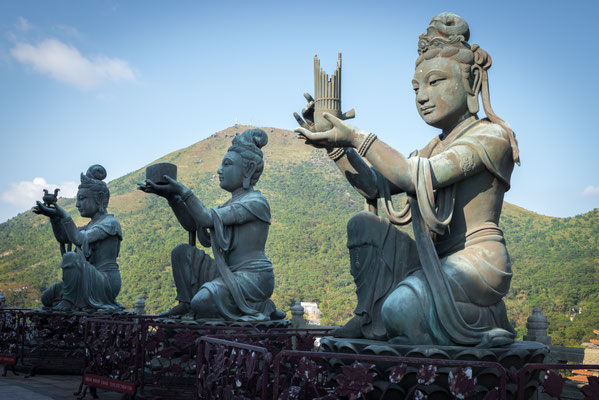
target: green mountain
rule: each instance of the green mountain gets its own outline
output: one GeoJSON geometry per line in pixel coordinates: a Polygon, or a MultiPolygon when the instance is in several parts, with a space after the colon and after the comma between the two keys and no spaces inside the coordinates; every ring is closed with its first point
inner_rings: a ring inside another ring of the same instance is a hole
{"type": "MultiPolygon", "coordinates": [[[[349,218],[364,206],[361,198],[342,177],[323,152],[304,145],[292,132],[273,128],[264,128],[269,134],[269,143],[265,148],[265,171],[257,185],[271,205],[273,219],[266,251],[275,268],[276,284],[273,300],[286,312],[292,300],[316,301],[323,313],[322,324],[342,324],[351,317],[356,301],[353,280],[350,274],[345,227],[349,218]]],[[[526,319],[535,305],[540,306],[550,322],[550,333],[555,344],[577,345],[591,336],[593,328],[599,328],[599,250],[599,209],[571,218],[551,218],[505,203],[501,223],[514,264],[512,288],[506,300],[510,317],[521,336],[525,331],[526,319]]],[[[163,311],[174,305],[175,290],[170,268],[170,250],[177,245],[187,241],[187,237],[163,199],[137,192],[135,183],[145,178],[145,167],[110,182],[111,197],[109,209],[121,222],[124,234],[119,260],[123,281],[119,301],[130,308],[138,296],[146,296],[147,309],[151,312],[163,311]]],[[[39,307],[40,292],[60,278],[60,253],[47,218],[26,212],[0,225],[0,288],[11,306],[39,307]]],[[[189,147],[164,156],[155,162],[170,162],[178,165],[178,179],[193,190],[209,208],[225,202],[229,195],[219,188],[216,171],[233,135],[250,127],[235,126],[219,132],[189,147]]],[[[62,199],[58,202],[72,215],[79,226],[87,222],[77,214],[73,199],[62,199]]],[[[73,171],[74,178],[81,171],[73,171]]]]}

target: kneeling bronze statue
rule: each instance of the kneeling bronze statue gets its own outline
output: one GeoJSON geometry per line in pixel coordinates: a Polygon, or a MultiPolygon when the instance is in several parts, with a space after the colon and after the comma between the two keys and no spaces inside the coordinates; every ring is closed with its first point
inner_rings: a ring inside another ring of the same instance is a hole
{"type": "Polygon", "coordinates": [[[205,247],[212,247],[213,259],[193,243],[177,245],[171,253],[173,275],[176,287],[179,304],[162,315],[169,316],[191,314],[200,319],[222,319],[230,321],[260,321],[283,318],[285,314],[276,309],[270,298],[274,288],[273,266],[266,256],[264,251],[271,220],[269,204],[259,191],[254,190],[254,185],[258,182],[264,167],[262,148],[269,141],[266,132],[260,129],[250,129],[235,137],[217,172],[221,188],[231,193],[231,199],[222,205],[209,209],[186,187],[168,175],[162,177],[165,183],[157,183],[148,178],[145,184],[140,184],[139,189],[146,193],[152,193],[165,198],[181,224],[188,231],[197,232],[200,243],[205,247]]]}
{"type": "Polygon", "coordinates": [[[106,211],[109,200],[109,191],[105,182],[106,170],[100,165],[92,165],[85,174],[81,174],[81,183],[77,191],[76,206],[81,216],[92,220],[84,227],[77,227],[65,210],[53,202],[38,202],[32,211],[50,217],[54,235],[64,251],[64,243],[75,244],[75,251],[64,252],[61,264],[62,274],[62,281],[54,284],[42,293],[42,303],[45,308],[57,311],[75,311],[79,310],[90,311],[115,311],[125,308],[115,301],[121,287],[121,277],[116,259],[119,253],[122,233],[118,220],[106,211]]]}

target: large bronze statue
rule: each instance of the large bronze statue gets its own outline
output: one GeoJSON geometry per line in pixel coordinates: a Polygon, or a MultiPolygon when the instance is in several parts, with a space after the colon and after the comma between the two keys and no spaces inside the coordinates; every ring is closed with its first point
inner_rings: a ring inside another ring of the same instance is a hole
{"type": "Polygon", "coordinates": [[[125,308],[115,301],[121,287],[121,277],[116,259],[119,253],[122,236],[121,228],[117,219],[106,211],[110,194],[105,182],[106,170],[100,165],[92,165],[85,174],[81,174],[81,183],[78,188],[76,205],[81,216],[92,219],[87,225],[78,228],[66,211],[53,202],[48,202],[44,195],[44,203],[39,201],[32,211],[49,217],[55,237],[60,244],[63,255],[61,267],[62,271],[62,281],[54,284],[42,293],[42,302],[44,307],[58,311],[94,310],[111,311],[125,308]],[[75,244],[75,251],[64,252],[64,243],[75,244]]]}
{"type": "Polygon", "coordinates": [[[354,318],[334,332],[335,336],[391,340],[400,344],[468,345],[484,347],[503,345],[512,342],[515,333],[507,318],[503,297],[508,291],[512,275],[511,264],[502,233],[498,226],[504,194],[510,187],[510,177],[515,163],[519,163],[518,146],[510,126],[494,114],[490,104],[487,71],[491,65],[491,57],[476,44],[469,44],[469,27],[462,18],[452,13],[443,13],[432,19],[426,33],[420,36],[413,85],[418,113],[426,123],[440,129],[441,133],[420,150],[407,157],[390,147],[371,133],[367,133],[329,114],[323,114],[333,128],[323,132],[314,132],[314,101],[303,110],[304,120],[295,114],[302,128],[296,130],[311,146],[324,147],[347,179],[369,202],[371,211],[376,209],[377,199],[381,199],[387,219],[366,211],[357,214],[348,222],[348,245],[350,252],[351,271],[356,283],[358,302],[354,318]],[[409,204],[400,212],[393,210],[390,196],[402,192],[407,194],[409,204]],[[407,224],[412,221],[415,240],[391,226],[407,224]],[[486,118],[478,119],[480,93],[486,118]]]}
{"type": "Polygon", "coordinates": [[[269,205],[261,193],[253,189],[263,171],[264,163],[261,149],[268,141],[266,132],[260,129],[250,129],[235,137],[217,172],[221,188],[231,193],[231,199],[223,205],[209,209],[185,186],[168,176],[164,176],[166,183],[160,184],[147,179],[145,185],[140,185],[139,189],[147,193],[153,193],[166,198],[181,225],[189,231],[197,231],[201,244],[212,248],[214,259],[191,244],[179,244],[171,253],[173,273],[179,304],[164,314],[172,316],[193,313],[196,318],[254,321],[273,319],[282,317],[270,299],[274,286],[273,268],[264,251],[271,220],[269,205]]]}

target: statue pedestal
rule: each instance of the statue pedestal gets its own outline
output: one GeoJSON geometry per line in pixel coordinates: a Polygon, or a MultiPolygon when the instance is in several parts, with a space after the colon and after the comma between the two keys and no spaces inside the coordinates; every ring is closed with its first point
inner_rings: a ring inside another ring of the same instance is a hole
{"type": "MultiPolygon", "coordinates": [[[[373,362],[364,360],[360,362],[374,364],[375,377],[373,383],[375,390],[367,394],[367,398],[380,398],[383,391],[387,388],[384,398],[402,399],[418,382],[418,372],[423,365],[427,365],[426,360],[431,360],[431,365],[435,365],[433,360],[447,360],[446,365],[437,365],[436,378],[432,384],[426,385],[420,384],[417,389],[428,395],[429,399],[455,398],[450,393],[449,373],[456,374],[456,368],[469,366],[472,370],[472,377],[477,379],[475,389],[477,393],[472,399],[482,399],[487,393],[500,385],[502,370],[506,372],[506,394],[508,399],[516,397],[518,382],[514,381],[516,371],[528,363],[543,363],[548,356],[549,350],[547,346],[537,342],[517,341],[508,346],[482,349],[473,347],[425,345],[421,346],[397,345],[382,341],[326,337],[321,339],[321,351],[362,355],[392,356],[415,360],[373,362]],[[403,364],[408,366],[405,374],[399,382],[389,386],[390,374],[394,367],[403,364]]],[[[541,382],[541,370],[526,376],[527,382],[524,381],[526,398],[530,398],[541,382]]],[[[356,360],[329,359],[328,362],[335,373],[341,373],[341,366],[350,365],[356,360]]]]}
{"type": "Polygon", "coordinates": [[[220,319],[195,319],[190,316],[183,316],[181,317],[171,317],[157,318],[156,322],[163,324],[178,324],[192,326],[217,327],[249,328],[254,328],[260,331],[265,332],[271,329],[277,328],[278,329],[291,327],[291,321],[287,320],[248,321],[228,321],[220,319]]]}

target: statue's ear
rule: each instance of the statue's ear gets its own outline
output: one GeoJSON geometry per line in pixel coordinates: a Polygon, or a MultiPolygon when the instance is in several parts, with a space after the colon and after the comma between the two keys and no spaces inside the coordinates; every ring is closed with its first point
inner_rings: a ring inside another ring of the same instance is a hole
{"type": "Polygon", "coordinates": [[[478,96],[481,89],[483,70],[481,66],[476,64],[471,67],[471,80],[468,82],[472,82],[471,85],[467,90],[469,94],[467,100],[468,104],[468,108],[471,114],[476,114],[479,110],[479,105],[478,96]]]}
{"type": "Polygon", "coordinates": [[[251,177],[254,173],[256,170],[257,166],[255,162],[253,161],[249,161],[245,167],[244,174],[244,176],[249,177],[251,177]]]}
{"type": "Polygon", "coordinates": [[[244,189],[248,189],[250,185],[251,179],[255,172],[257,167],[256,163],[253,161],[249,161],[246,165],[243,172],[244,174],[243,185],[244,189]]]}
{"type": "Polygon", "coordinates": [[[99,191],[95,193],[95,195],[96,203],[103,208],[104,204],[104,197],[105,195],[103,191],[99,191]]]}

